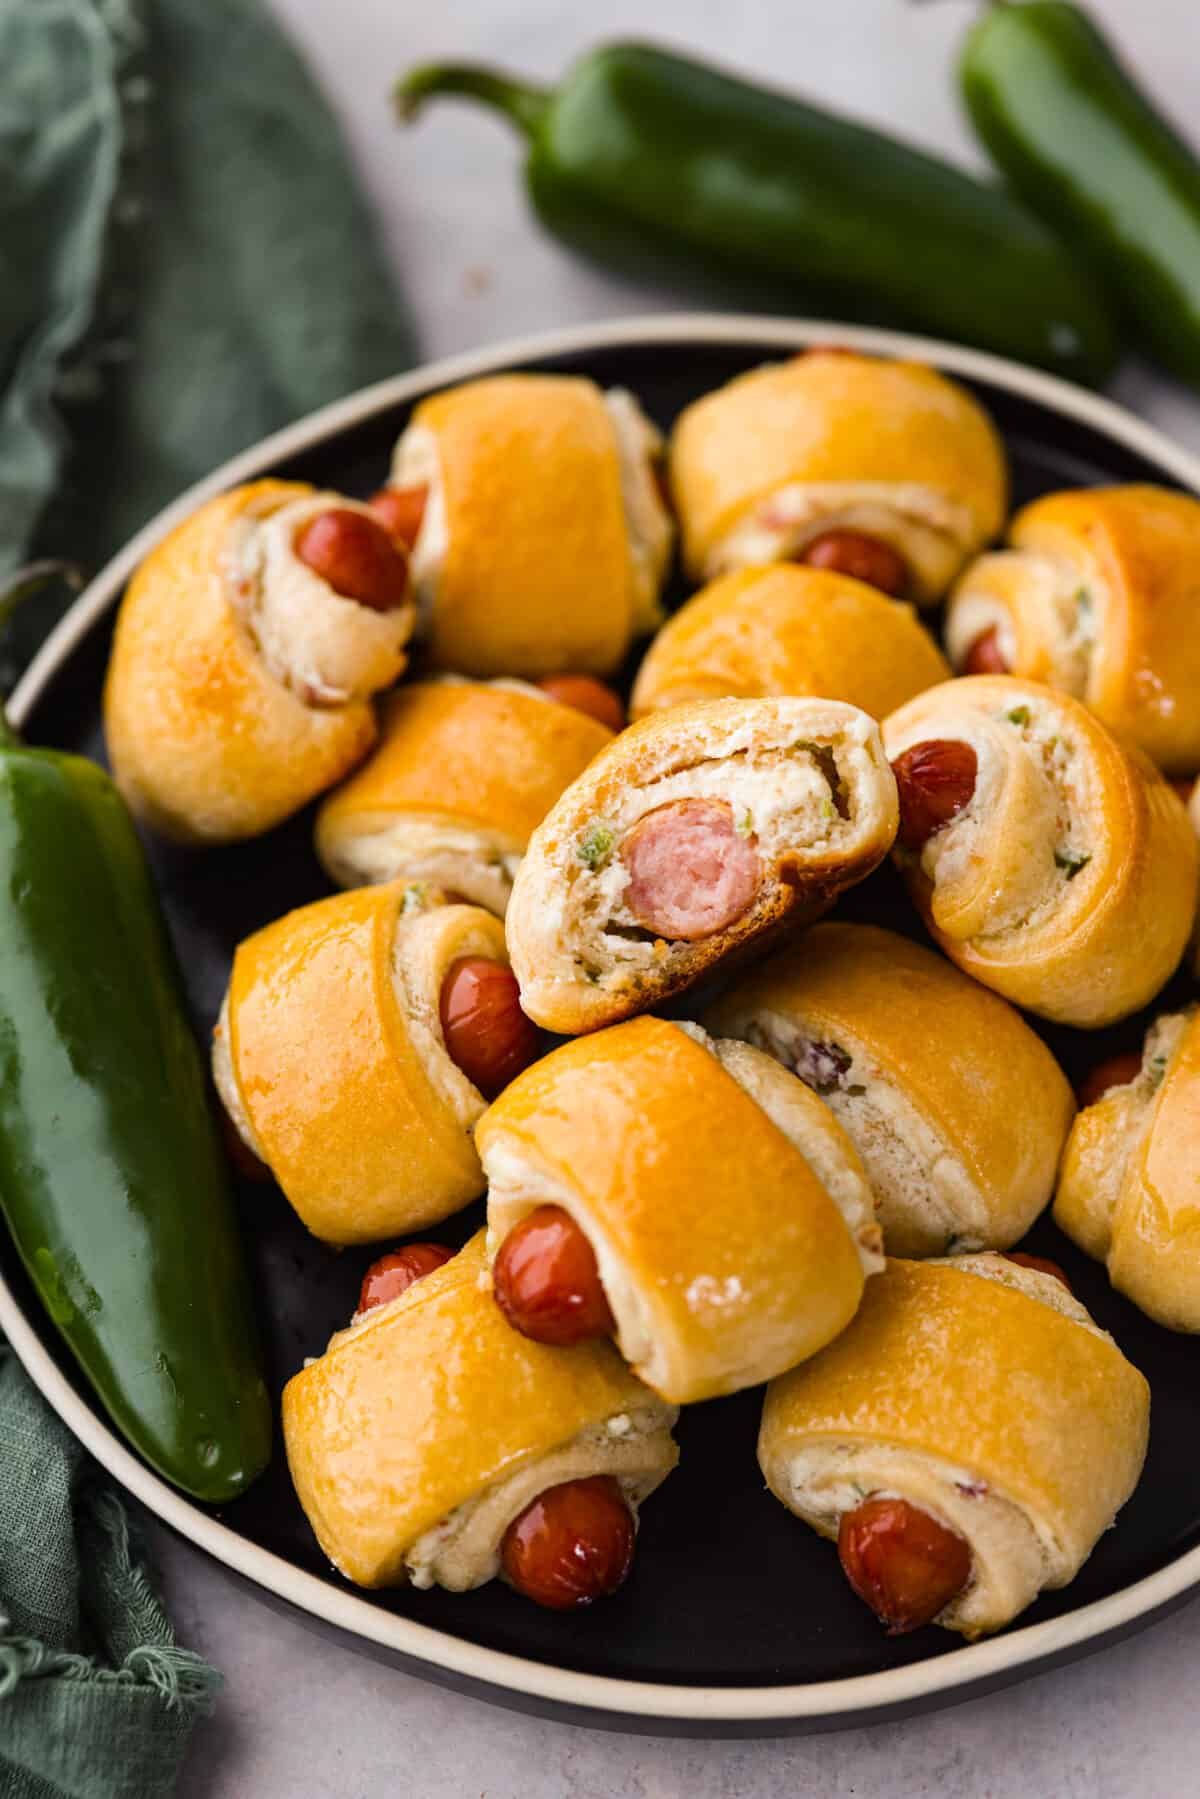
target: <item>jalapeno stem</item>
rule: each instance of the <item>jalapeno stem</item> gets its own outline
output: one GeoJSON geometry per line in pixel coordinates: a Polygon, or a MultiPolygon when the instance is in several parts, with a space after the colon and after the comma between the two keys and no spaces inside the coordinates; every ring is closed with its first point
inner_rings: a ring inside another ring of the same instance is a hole
{"type": "Polygon", "coordinates": [[[428,98],[444,95],[456,95],[479,100],[503,112],[531,140],[542,123],[552,98],[552,90],[477,64],[445,63],[423,65],[409,71],[394,88],[395,105],[401,121],[408,122],[416,118],[428,98]]]}

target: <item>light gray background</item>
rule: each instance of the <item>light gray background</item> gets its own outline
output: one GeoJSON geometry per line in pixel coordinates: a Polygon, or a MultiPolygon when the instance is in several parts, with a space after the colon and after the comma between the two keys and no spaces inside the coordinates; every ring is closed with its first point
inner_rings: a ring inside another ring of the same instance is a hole
{"type": "MultiPolygon", "coordinates": [[[[1200,1711],[1194,1697],[1200,1658],[1200,1607],[1194,1605],[1137,1639],[1076,1666],[932,1717],[824,1738],[756,1743],[695,1743],[626,1738],[521,1718],[385,1670],[275,1614],[196,1554],[156,1531],[155,1542],[180,1636],[223,1668],[228,1684],[214,1720],[199,1731],[181,1790],[187,1799],[365,1799],[380,1792],[423,1799],[768,1799],[780,1794],[1030,1798],[1145,1799],[1200,1790],[1200,1711]]],[[[497,118],[446,103],[408,134],[394,128],[386,102],[389,79],[412,61],[455,55],[487,56],[548,79],[597,36],[646,35],[713,55],[868,120],[885,121],[921,145],[978,160],[957,110],[950,73],[954,49],[975,8],[961,0],[743,0],[729,6],[685,0],[609,0],[603,8],[572,0],[433,0],[421,6],[376,0],[270,0],[303,45],[343,121],[429,357],[552,326],[688,305],[687,292],[644,289],[583,267],[539,234],[522,204],[516,141],[497,118]]],[[[1200,48],[1195,0],[1092,0],[1148,82],[1186,119],[1193,117],[1200,48]]],[[[1132,368],[1118,381],[1118,395],[1200,448],[1200,400],[1132,368]]],[[[805,1629],[803,1593],[779,1595],[805,1629]]]]}

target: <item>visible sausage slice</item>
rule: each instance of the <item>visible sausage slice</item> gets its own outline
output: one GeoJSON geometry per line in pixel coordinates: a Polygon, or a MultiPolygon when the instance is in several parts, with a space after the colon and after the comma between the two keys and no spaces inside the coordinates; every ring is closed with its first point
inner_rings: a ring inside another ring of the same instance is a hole
{"type": "Polygon", "coordinates": [[[1050,1275],[1062,1285],[1069,1294],[1074,1292],[1065,1272],[1057,1262],[1027,1252],[1011,1251],[1005,1253],[1005,1259],[1017,1265],[1050,1275]]]}
{"type": "Polygon", "coordinates": [[[724,801],[690,798],[668,803],[645,815],[625,836],[619,851],[630,877],[624,896],[632,914],[644,928],[667,940],[699,941],[722,931],[744,915],[754,901],[761,883],[761,864],[751,837],[739,834],[730,805],[724,801]]]}
{"type": "Polygon", "coordinates": [[[964,1588],[971,1574],[972,1554],[966,1539],[902,1498],[880,1497],[867,1500],[841,1518],[838,1540],[839,1559],[852,1588],[895,1636],[928,1625],[964,1588]]]}
{"type": "Polygon", "coordinates": [[[362,1281],[355,1317],[387,1303],[452,1259],[454,1251],[442,1245],[433,1243],[418,1243],[384,1254],[369,1267],[362,1281]]]}
{"type": "Polygon", "coordinates": [[[409,596],[408,556],[376,519],[347,507],[330,509],[319,514],[298,532],[295,544],[296,555],[317,573],[337,594],[382,613],[403,607],[409,596]]]}
{"type": "Polygon", "coordinates": [[[501,1543],[501,1564],[505,1577],[518,1592],[546,1608],[563,1611],[580,1609],[617,1590],[628,1576],[634,1555],[635,1526],[632,1514],[616,1480],[609,1476],[595,1476],[562,1483],[547,1489],[525,1509],[509,1527],[501,1543]]]}
{"type": "Polygon", "coordinates": [[[890,545],[877,537],[858,531],[845,529],[829,531],[810,541],[799,553],[797,559],[802,564],[852,577],[876,588],[891,597],[902,595],[909,583],[909,572],[906,560],[890,545]]]}
{"type": "Polygon", "coordinates": [[[564,673],[541,678],[537,684],[550,697],[593,718],[616,734],[625,728],[625,710],[619,695],[605,683],[591,676],[564,673]]]}
{"type": "Polygon", "coordinates": [[[444,976],[440,996],[440,1021],[448,1055],[486,1099],[494,1099],[513,1078],[537,1058],[541,1045],[540,1031],[521,1009],[519,987],[515,976],[505,964],[482,956],[456,959],[444,976]]]}
{"type": "Polygon", "coordinates": [[[1142,1058],[1140,1052],[1130,1051],[1110,1057],[1096,1065],[1078,1086],[1077,1101],[1081,1109],[1096,1103],[1114,1088],[1128,1084],[1136,1079],[1141,1070],[1142,1058]]]}
{"type": "Polygon", "coordinates": [[[576,1221],[561,1206],[545,1205],[536,1208],[509,1232],[499,1248],[492,1271],[494,1296],[509,1323],[520,1333],[538,1342],[563,1346],[614,1333],[615,1322],[604,1291],[592,1245],[576,1221]]]}
{"type": "Polygon", "coordinates": [[[969,647],[964,661],[963,674],[970,675],[1002,674],[1010,672],[1010,664],[1001,646],[999,626],[992,626],[977,637],[969,647]]]}
{"type": "Polygon", "coordinates": [[[917,850],[948,823],[973,799],[977,773],[977,757],[973,746],[960,740],[932,740],[909,747],[891,765],[897,783],[900,817],[899,840],[906,849],[917,850]]]}
{"type": "Polygon", "coordinates": [[[391,536],[409,551],[414,547],[418,538],[426,509],[429,489],[426,484],[404,488],[384,487],[371,496],[368,505],[379,518],[391,536]]]}

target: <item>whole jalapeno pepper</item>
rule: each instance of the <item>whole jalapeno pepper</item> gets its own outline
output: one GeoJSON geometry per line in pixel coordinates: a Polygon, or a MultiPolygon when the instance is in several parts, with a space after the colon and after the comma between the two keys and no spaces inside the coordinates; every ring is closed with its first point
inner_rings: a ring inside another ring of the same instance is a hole
{"type": "Polygon", "coordinates": [[[1022,199],[1096,267],[1114,299],[1162,361],[1185,379],[1200,385],[1200,161],[1130,78],[1106,39],[1082,10],[1064,0],[1008,0],[989,6],[966,38],[960,68],[962,91],[973,126],[996,164],[1022,199]]]}
{"type": "Polygon", "coordinates": [[[23,745],[0,712],[0,1207],[34,1288],[116,1426],[158,1472],[196,1498],[218,1502],[237,1496],[264,1467],[270,1454],[271,1418],[227,1171],[218,1140],[197,1044],[187,1021],[176,963],[144,854],[126,808],[105,770],[80,756],[23,745]]]}
{"type": "Polygon", "coordinates": [[[647,46],[619,42],[586,54],[555,89],[543,89],[469,63],[416,67],[399,82],[396,98],[402,118],[411,118],[434,96],[457,95],[497,107],[528,139],[527,182],[533,205],[551,232],[592,256],[630,265],[699,264],[762,299],[767,291],[835,305],[845,314],[907,324],[1095,382],[1108,375],[1117,353],[1111,321],[1092,284],[1050,232],[1010,195],[889,137],[690,60],[647,46]]]}

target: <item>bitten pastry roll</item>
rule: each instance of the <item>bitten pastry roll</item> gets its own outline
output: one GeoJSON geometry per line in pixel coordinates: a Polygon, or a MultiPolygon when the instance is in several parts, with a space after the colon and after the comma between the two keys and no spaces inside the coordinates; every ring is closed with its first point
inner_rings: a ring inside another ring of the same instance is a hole
{"type": "Polygon", "coordinates": [[[897,796],[875,724],[862,711],[838,702],[804,698],[704,701],[647,717],[618,737],[561,796],[532,837],[515,881],[507,921],[509,947],[525,1010],[539,1023],[564,1034],[599,1028],[685,989],[728,956],[788,923],[809,920],[877,866],[893,843],[897,796]]]}
{"type": "Polygon", "coordinates": [[[309,1231],[332,1244],[367,1243],[437,1223],[478,1196],[485,1185],[472,1133],[490,1098],[539,1052],[539,1035],[520,1009],[499,920],[468,905],[423,905],[418,891],[399,883],[351,891],[294,911],[240,944],[215,1034],[212,1066],[218,1092],[243,1144],[268,1167],[309,1231]]]}
{"type": "Polygon", "coordinates": [[[950,678],[950,668],[907,604],[889,600],[860,580],[808,567],[779,565],[738,570],[717,580],[686,604],[660,631],[643,661],[633,690],[632,713],[636,717],[693,700],[806,695],[845,701],[880,719],[924,689],[950,678]]]}
{"type": "Polygon", "coordinates": [[[298,1497],[322,1550],[345,1577],[361,1587],[438,1586],[461,1593],[501,1575],[522,1594],[554,1609],[575,1609],[620,1586],[632,1564],[638,1508],[671,1472],[679,1456],[670,1432],[677,1413],[635,1379],[610,1344],[597,1341],[569,1349],[546,1349],[510,1329],[487,1291],[482,1232],[459,1253],[389,1300],[362,1312],[283,1391],[282,1418],[287,1457],[298,1497]]]}
{"type": "Polygon", "coordinates": [[[251,837],[272,827],[346,774],[375,740],[370,697],[402,674],[414,619],[407,556],[365,505],[300,484],[266,480],[233,490],[203,505],[149,554],[130,583],[120,607],[104,694],[105,731],[115,778],[127,802],[153,829],[184,842],[215,843],[251,837]]]}
{"type": "Polygon", "coordinates": [[[560,1047],[514,1082],[481,1120],[476,1137],[488,1181],[488,1244],[497,1304],[516,1328],[542,1342],[564,1344],[610,1334],[637,1375],[664,1398],[680,1405],[751,1386],[811,1355],[844,1327],[858,1306],[866,1275],[883,1266],[873,1197],[854,1149],[829,1109],[779,1063],[747,1045],[710,1039],[698,1026],[644,1017],[560,1047]]]}
{"type": "Polygon", "coordinates": [[[1180,798],[1138,750],[1125,748],[1073,697],[1010,677],[978,676],[956,680],[920,695],[886,720],[882,731],[901,797],[896,859],[918,908],[943,951],[968,974],[1030,1010],[1061,1023],[1092,1028],[1115,1020],[1147,1003],[1170,976],[1187,943],[1196,902],[1197,844],[1180,798]]]}
{"type": "Polygon", "coordinates": [[[1161,1016],[1148,1030],[1140,1056],[1119,1057],[1095,1070],[1066,1147],[1054,1207],[1055,1222],[1088,1254],[1106,1263],[1112,1284],[1157,1322],[1177,1331],[1200,1331],[1200,1011],[1194,1009],[1161,1016]]]}
{"type": "Polygon", "coordinates": [[[670,474],[688,571],[702,581],[746,565],[795,560],[858,577],[896,596],[932,604],[944,593],[963,564],[1001,530],[1007,503],[1007,470],[1003,446],[986,412],[964,388],[924,365],[820,348],[743,375],[684,409],[670,443],[670,474]]]}
{"type": "Polygon", "coordinates": [[[870,1282],[856,1320],[822,1355],[777,1380],[768,1388],[759,1441],[759,1461],[770,1489],[788,1509],[837,1547],[852,1588],[896,1635],[933,1622],[972,1639],[1005,1626],[1045,1590],[1071,1582],[1138,1482],[1145,1455],[1149,1415],[1148,1384],[1054,1273],[986,1253],[945,1262],[890,1261],[884,1276],[870,1282]]]}
{"type": "Polygon", "coordinates": [[[1008,548],[980,557],[960,577],[947,614],[946,639],[955,668],[970,673],[1006,672],[1049,685],[1082,699],[1112,731],[1137,745],[1168,774],[1194,774],[1200,767],[1200,634],[1195,627],[1200,603],[1200,502],[1192,496],[1148,485],[1082,489],[1048,495],[1023,508],[1011,523],[1008,548]]]}
{"type": "Polygon", "coordinates": [[[824,1099],[856,1146],[873,1189],[889,1254],[917,1257],[1006,1247],[1018,1241],[1051,1199],[1060,1155],[1075,1110],[1071,1089],[1051,1053],[1013,1008],[930,950],[886,930],[863,924],[825,922],[784,946],[725,993],[705,1014],[704,1025],[718,1035],[739,1038],[767,1050],[824,1099]]]}
{"type": "Polygon", "coordinates": [[[411,547],[423,639],[431,666],[466,674],[535,676],[565,670],[606,674],[619,667],[634,637],[652,630],[660,619],[659,594],[671,553],[674,527],[660,487],[661,439],[631,394],[619,389],[604,392],[587,378],[515,373],[472,381],[422,401],[396,446],[389,484],[373,502],[398,539],[411,547]]]}
{"type": "Polygon", "coordinates": [[[503,917],[516,869],[534,830],[562,792],[612,738],[612,733],[591,717],[520,682],[446,679],[408,684],[389,696],[380,707],[381,739],[373,755],[320,808],[316,828],[316,851],[331,877],[345,887],[395,879],[436,882],[503,917]]]}

